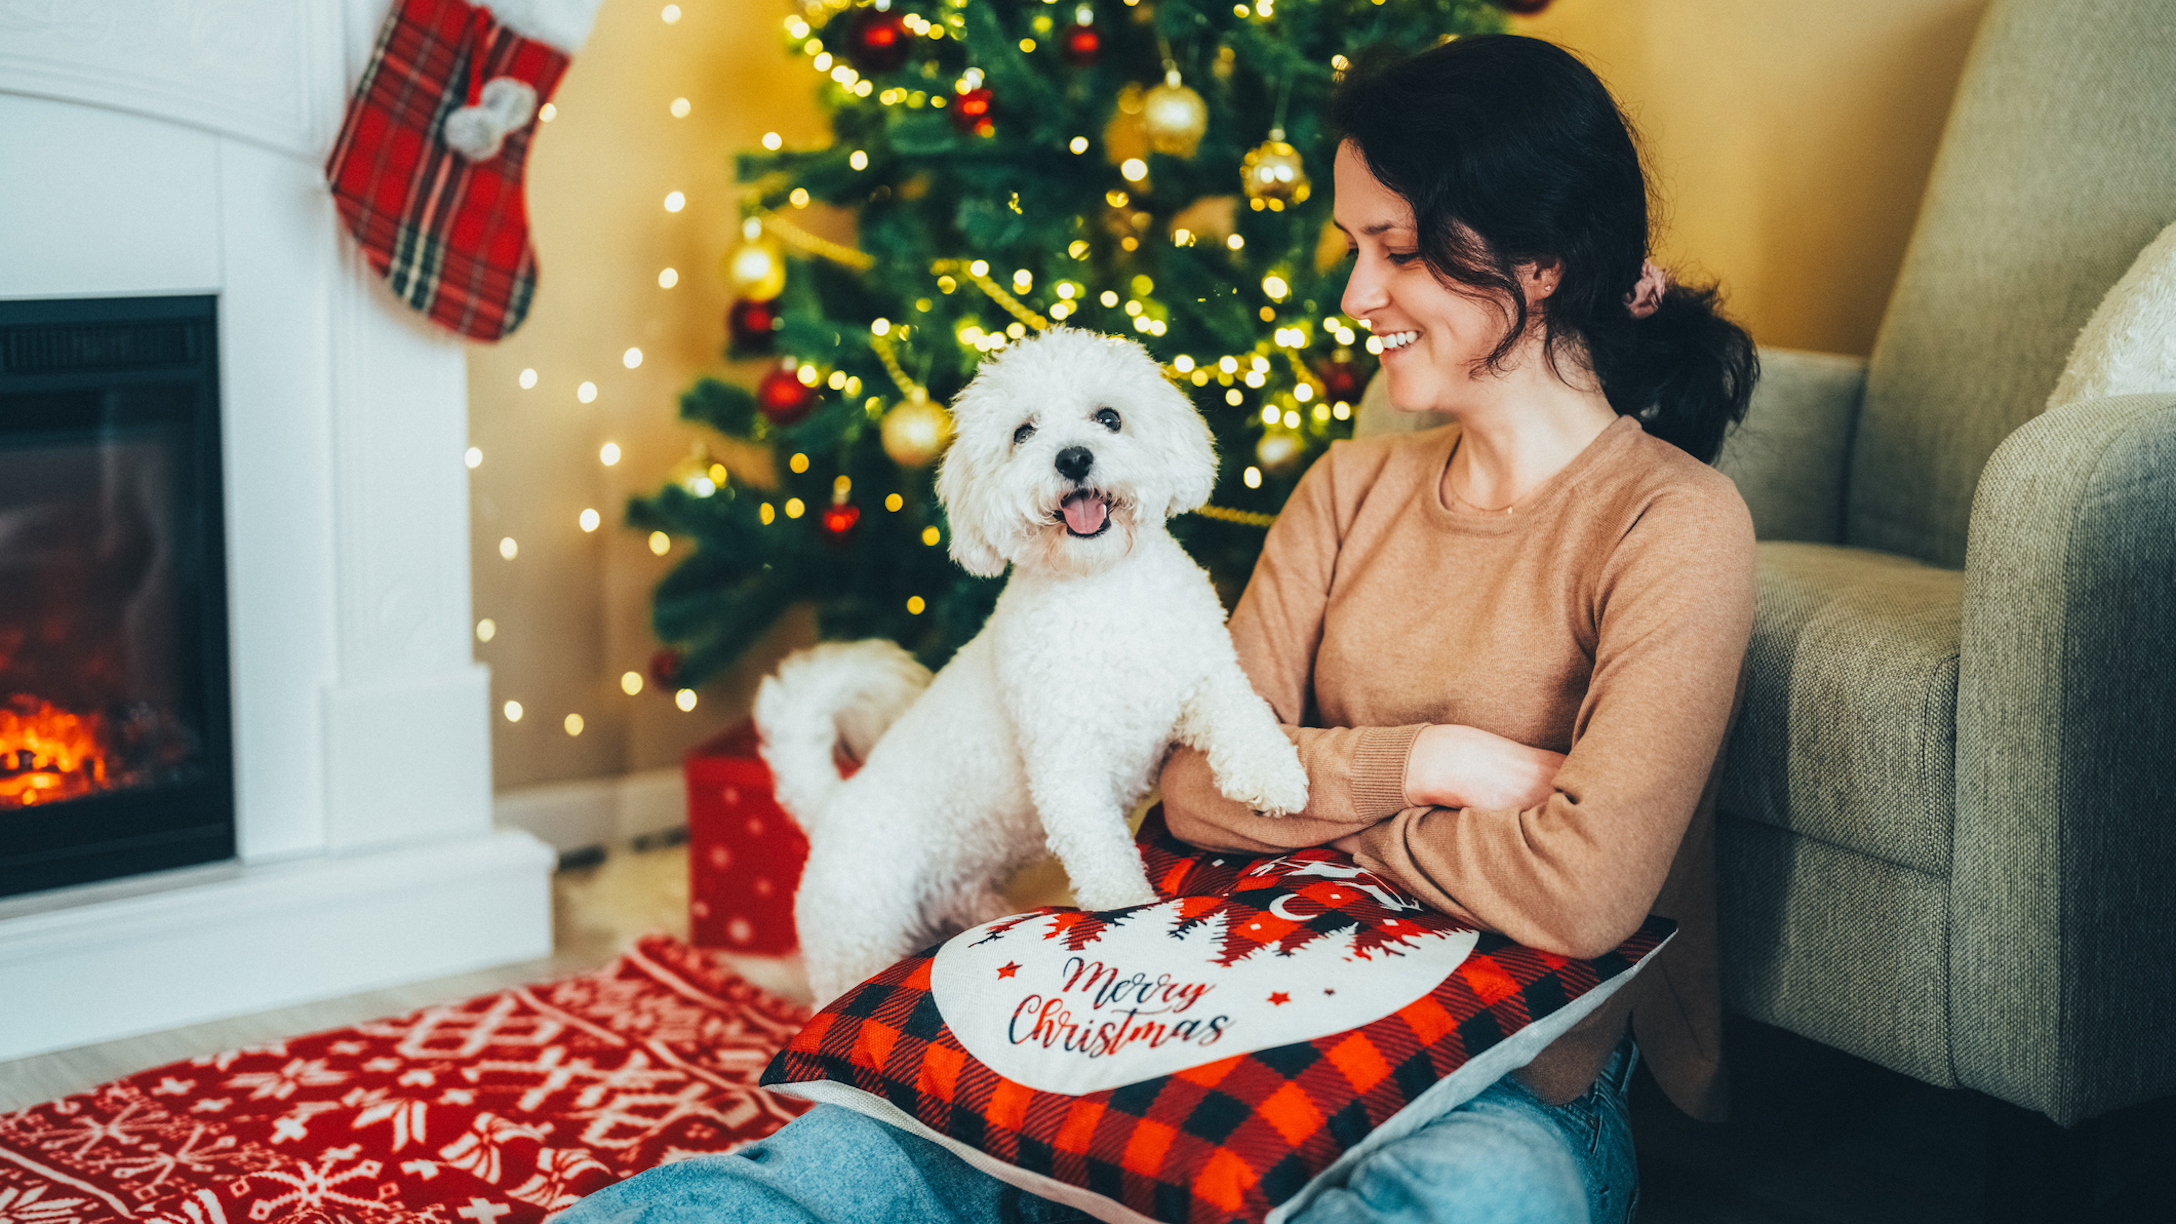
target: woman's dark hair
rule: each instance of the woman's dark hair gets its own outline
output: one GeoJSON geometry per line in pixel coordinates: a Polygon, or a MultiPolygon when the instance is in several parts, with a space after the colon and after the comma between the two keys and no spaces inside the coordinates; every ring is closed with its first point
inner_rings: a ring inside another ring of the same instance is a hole
{"type": "Polygon", "coordinates": [[[1749,334],[1718,313],[1718,288],[1671,282],[1653,314],[1636,319],[1626,307],[1649,253],[1649,204],[1646,183],[1630,127],[1603,83],[1572,54],[1546,41],[1511,34],[1465,37],[1403,59],[1364,57],[1348,71],[1332,100],[1331,120],[1379,180],[1413,207],[1422,258],[1439,278],[1503,304],[1510,327],[1482,366],[1499,370],[1531,322],[1515,270],[1522,264],[1554,257],[1561,277],[1540,312],[1546,358],[1557,371],[1568,344],[1578,346],[1616,413],[1638,417],[1646,431],[1712,463],[1729,426],[1743,417],[1759,369],[1749,334]]]}

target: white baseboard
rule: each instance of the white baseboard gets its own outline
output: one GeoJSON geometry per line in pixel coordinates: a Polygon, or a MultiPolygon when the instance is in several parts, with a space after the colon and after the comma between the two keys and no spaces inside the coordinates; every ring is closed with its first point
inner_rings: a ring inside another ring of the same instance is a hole
{"type": "Polygon", "coordinates": [[[0,919],[0,1061],[550,954],[552,852],[524,833],[503,831],[482,836],[371,852],[174,874],[190,886],[118,896],[93,891],[78,905],[69,891],[50,894],[51,906],[0,919]]]}
{"type": "Polygon", "coordinates": [[[685,783],[680,769],[662,768],[614,776],[540,785],[503,791],[494,796],[494,818],[499,827],[525,830],[562,852],[618,842],[682,827],[687,823],[685,783]]]}

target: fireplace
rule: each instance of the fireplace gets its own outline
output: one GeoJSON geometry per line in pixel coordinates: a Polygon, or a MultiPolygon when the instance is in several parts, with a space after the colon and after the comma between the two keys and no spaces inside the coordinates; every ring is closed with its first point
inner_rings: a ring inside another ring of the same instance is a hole
{"type": "Polygon", "coordinates": [[[545,955],[550,950],[550,850],[526,834],[492,827],[489,677],[472,655],[464,350],[390,295],[346,236],[323,183],[323,163],[388,1],[169,0],[147,5],[0,5],[0,332],[8,335],[0,403],[0,634],[38,641],[38,658],[8,644],[0,694],[10,717],[42,719],[39,746],[10,748],[1,829],[0,896],[0,1060],[545,955]],[[94,715],[103,750],[45,743],[57,723],[81,740],[94,715]],[[194,804],[231,793],[231,822],[194,804]],[[123,877],[80,883],[98,857],[123,877]],[[65,611],[95,590],[104,612],[65,611]],[[55,662],[54,643],[92,661],[55,662]]]}
{"type": "Polygon", "coordinates": [[[179,296],[0,302],[0,897],[233,857],[235,832],[220,476],[215,297],[179,296]]]}

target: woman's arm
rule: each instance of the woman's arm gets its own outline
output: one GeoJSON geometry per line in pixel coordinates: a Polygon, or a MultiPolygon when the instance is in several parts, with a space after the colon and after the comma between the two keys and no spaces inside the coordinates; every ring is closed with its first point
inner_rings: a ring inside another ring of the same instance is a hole
{"type": "Polygon", "coordinates": [[[1314,660],[1343,533],[1339,507],[1359,499],[1338,497],[1340,482],[1362,490],[1372,484],[1383,451],[1339,444],[1308,470],[1267,536],[1261,558],[1229,625],[1238,658],[1256,691],[1268,702],[1297,749],[1310,781],[1309,805],[1302,813],[1268,819],[1220,794],[1202,752],[1181,746],[1168,759],[1161,780],[1166,821],[1175,836],[1202,847],[1260,854],[1323,843],[1369,826],[1406,806],[1404,779],[1408,749],[1422,728],[1321,728],[1304,726],[1311,696],[1314,660]]]}
{"type": "Polygon", "coordinates": [[[1573,747],[1539,801],[1408,808],[1342,842],[1363,865],[1380,871],[1435,908],[1466,917],[1536,948],[1582,957],[1606,953],[1636,929],[1656,897],[1716,764],[1737,693],[1753,608],[1753,538],[1749,517],[1733,491],[1719,487],[1658,498],[1620,542],[1601,574],[1594,671],[1575,723],[1573,747]]]}

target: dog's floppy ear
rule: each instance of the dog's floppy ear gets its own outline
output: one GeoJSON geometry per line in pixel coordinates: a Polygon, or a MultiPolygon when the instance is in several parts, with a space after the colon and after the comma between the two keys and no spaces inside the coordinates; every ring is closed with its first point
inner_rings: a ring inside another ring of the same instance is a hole
{"type": "Polygon", "coordinates": [[[1170,500],[1165,512],[1166,519],[1197,509],[1207,502],[1212,493],[1218,470],[1213,438],[1207,424],[1188,397],[1168,382],[1159,378],[1161,393],[1172,400],[1169,413],[1160,413],[1169,423],[1160,431],[1168,435],[1162,439],[1171,475],[1170,500]]]}
{"type": "Polygon", "coordinates": [[[957,564],[977,577],[998,577],[1005,572],[1007,561],[990,533],[989,524],[1000,521],[1003,511],[995,502],[997,471],[1003,461],[1003,453],[990,448],[986,406],[970,402],[973,385],[955,399],[954,410],[960,429],[953,445],[944,453],[934,490],[946,513],[950,529],[950,554],[957,564]]]}

